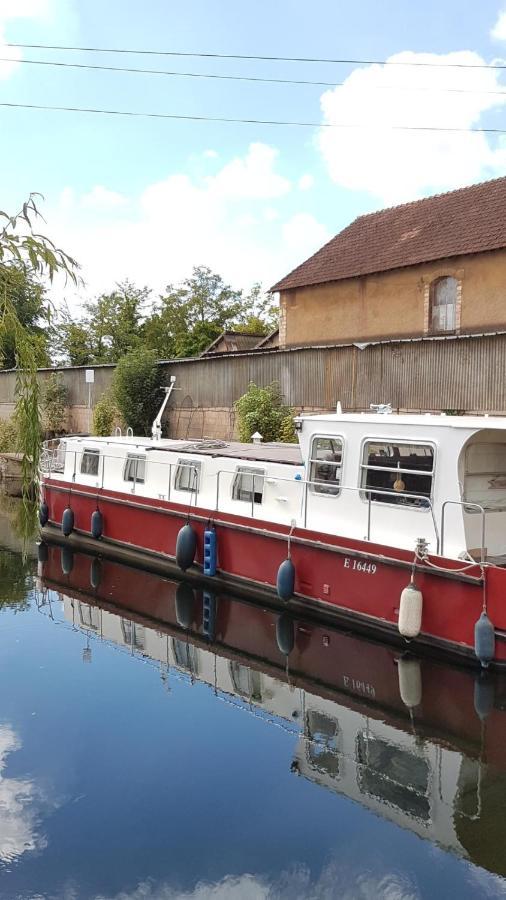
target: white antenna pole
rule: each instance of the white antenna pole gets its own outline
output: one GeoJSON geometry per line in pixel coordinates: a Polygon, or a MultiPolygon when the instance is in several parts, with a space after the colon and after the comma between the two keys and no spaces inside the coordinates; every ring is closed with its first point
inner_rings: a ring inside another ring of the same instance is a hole
{"type": "Polygon", "coordinates": [[[162,417],[174,387],[176,379],[176,376],[171,376],[170,380],[171,382],[169,387],[164,387],[165,395],[159,411],[152,425],[152,436],[153,440],[160,440],[162,435],[162,429],[161,425],[162,417]]]}

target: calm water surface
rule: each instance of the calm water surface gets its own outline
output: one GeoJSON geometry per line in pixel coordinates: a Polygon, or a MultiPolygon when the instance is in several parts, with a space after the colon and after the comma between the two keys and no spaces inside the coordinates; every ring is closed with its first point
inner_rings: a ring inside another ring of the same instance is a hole
{"type": "Polygon", "coordinates": [[[392,650],[312,623],[280,619],[275,612],[224,597],[205,596],[201,591],[128,568],[49,548],[45,564],[23,559],[11,549],[0,550],[0,892],[1,898],[111,898],[130,900],[181,898],[457,898],[506,897],[506,702],[504,681],[477,682],[472,672],[404,658],[392,650]]]}

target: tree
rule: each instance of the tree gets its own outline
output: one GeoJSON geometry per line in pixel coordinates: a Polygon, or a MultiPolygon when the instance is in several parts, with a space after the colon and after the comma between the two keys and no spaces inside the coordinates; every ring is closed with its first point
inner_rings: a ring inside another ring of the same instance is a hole
{"type": "MultiPolygon", "coordinates": [[[[49,356],[47,350],[47,328],[48,306],[45,289],[30,270],[24,270],[22,266],[12,264],[6,273],[4,290],[8,291],[10,301],[16,313],[19,322],[26,331],[31,335],[36,353],[38,366],[46,366],[50,364],[49,356]]],[[[16,357],[14,337],[12,333],[4,332],[0,340],[0,364],[2,368],[16,368],[16,357]]]]}
{"type": "Polygon", "coordinates": [[[94,435],[107,437],[112,434],[115,421],[120,417],[120,415],[111,393],[105,391],[95,405],[93,412],[93,426],[92,431],[94,435]]]}
{"type": "Polygon", "coordinates": [[[40,345],[20,319],[12,297],[13,286],[19,270],[34,277],[45,277],[51,281],[59,272],[77,284],[77,262],[61,249],[57,248],[49,238],[34,231],[33,224],[40,216],[36,203],[38,195],[31,194],[20,211],[12,217],[0,209],[0,339],[12,341],[17,369],[16,400],[16,414],[19,436],[19,448],[23,456],[23,491],[26,499],[33,481],[37,481],[40,447],[39,390],[37,378],[37,364],[40,345]]]}
{"type": "Polygon", "coordinates": [[[243,295],[242,291],[232,289],[221,277],[206,267],[201,266],[193,269],[192,276],[184,281],[180,286],[168,285],[165,295],[161,297],[152,314],[145,321],[142,330],[142,340],[146,346],[155,350],[159,358],[168,358],[198,355],[226,329],[244,330],[254,333],[268,333],[274,326],[271,300],[263,296],[259,284],[254,285],[249,294],[243,295]]]}
{"type": "Polygon", "coordinates": [[[239,431],[239,437],[242,442],[250,442],[253,434],[258,431],[266,442],[285,440],[288,435],[286,420],[288,416],[293,416],[293,411],[284,404],[279,385],[276,381],[262,388],[252,382],[248,385],[248,391],[237,400],[234,405],[238,415],[239,431]]]}
{"type": "Polygon", "coordinates": [[[147,288],[139,288],[127,281],[117,285],[115,290],[84,303],[84,314],[76,321],[67,308],[61,311],[57,327],[57,346],[60,356],[73,365],[88,365],[117,362],[125,354],[139,346],[141,342],[141,319],[151,291],[147,288]]]}
{"type": "Polygon", "coordinates": [[[154,351],[138,348],[120,359],[116,368],[114,375],[112,388],[114,399],[126,425],[131,427],[135,435],[149,435],[152,423],[161,404],[163,397],[161,390],[162,382],[162,372],[156,361],[156,355],[154,351]]]}
{"type": "Polygon", "coordinates": [[[57,372],[53,372],[46,381],[42,390],[42,410],[43,426],[50,436],[60,434],[65,430],[68,401],[68,388],[64,383],[61,374],[57,372]]]}

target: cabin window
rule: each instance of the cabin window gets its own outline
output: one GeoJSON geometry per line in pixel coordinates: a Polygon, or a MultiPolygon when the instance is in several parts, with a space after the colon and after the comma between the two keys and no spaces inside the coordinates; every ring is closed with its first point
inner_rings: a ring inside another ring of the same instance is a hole
{"type": "Polygon", "coordinates": [[[314,437],[311,446],[310,473],[311,490],[315,493],[334,496],[338,496],[340,492],[343,452],[343,441],[336,437],[314,437]]]}
{"type": "Polygon", "coordinates": [[[357,756],[357,782],[361,791],[415,818],[426,821],[430,818],[430,808],[428,796],[429,782],[429,766],[424,758],[365,732],[357,734],[356,752],[357,756]]]}
{"type": "Polygon", "coordinates": [[[79,601],[78,605],[81,624],[83,627],[97,631],[99,630],[100,622],[100,611],[98,608],[79,601]]]}
{"type": "Polygon", "coordinates": [[[126,619],[122,619],[121,623],[125,645],[126,644],[144,652],[145,648],[145,627],[126,619]]]}
{"type": "Polygon", "coordinates": [[[186,640],[181,640],[174,638],[172,640],[172,646],[175,662],[178,667],[187,671],[194,675],[198,675],[198,648],[191,644],[186,640]]]}
{"type": "Polygon", "coordinates": [[[306,719],[306,725],[308,741],[306,754],[308,761],[312,767],[335,777],[339,775],[339,750],[338,743],[340,731],[338,721],[315,710],[309,710],[306,719]]]}
{"type": "Polygon", "coordinates": [[[413,507],[428,507],[432,489],[432,481],[434,469],[434,448],[429,445],[421,445],[398,442],[386,443],[374,441],[366,441],[363,451],[361,486],[368,490],[362,494],[363,499],[370,499],[374,501],[413,507]]]}
{"type": "Polygon", "coordinates": [[[93,449],[85,449],[82,456],[80,470],[81,474],[96,476],[98,475],[99,465],[100,451],[93,449]]]}
{"type": "Polygon", "coordinates": [[[201,461],[188,459],[178,459],[177,467],[175,475],[175,489],[190,492],[199,492],[201,465],[201,461]]]}
{"type": "Polygon", "coordinates": [[[244,466],[236,469],[232,487],[232,499],[237,500],[251,502],[258,504],[262,504],[263,495],[265,470],[244,466]]]}
{"type": "Polygon", "coordinates": [[[457,278],[446,276],[436,279],[431,285],[431,330],[436,333],[445,332],[454,332],[456,327],[457,290],[458,286],[457,278]]]}
{"type": "Polygon", "coordinates": [[[143,484],[145,481],[145,474],[146,460],[145,456],[134,454],[128,454],[124,470],[124,481],[143,484]]]}
{"type": "Polygon", "coordinates": [[[248,700],[258,702],[262,702],[262,696],[261,673],[251,669],[235,661],[231,661],[229,664],[231,678],[235,693],[248,700]]]}

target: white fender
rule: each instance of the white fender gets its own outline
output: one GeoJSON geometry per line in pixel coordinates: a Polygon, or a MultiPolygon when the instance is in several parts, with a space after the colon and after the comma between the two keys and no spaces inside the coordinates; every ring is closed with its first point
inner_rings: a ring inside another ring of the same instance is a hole
{"type": "Polygon", "coordinates": [[[411,581],[401,593],[399,608],[398,627],[400,634],[407,638],[414,638],[420,633],[422,616],[423,600],[422,592],[411,581]]]}
{"type": "Polygon", "coordinates": [[[408,709],[413,709],[419,706],[422,700],[422,689],[421,670],[419,661],[415,659],[404,659],[400,658],[397,662],[398,668],[399,690],[401,700],[408,709]]]}

